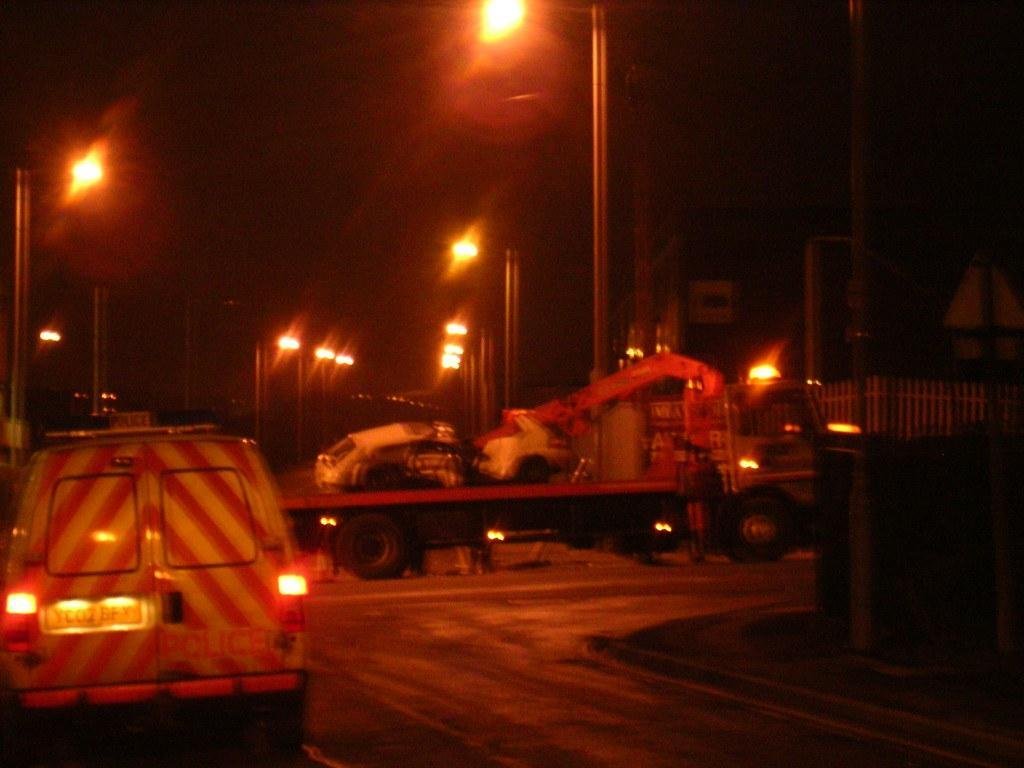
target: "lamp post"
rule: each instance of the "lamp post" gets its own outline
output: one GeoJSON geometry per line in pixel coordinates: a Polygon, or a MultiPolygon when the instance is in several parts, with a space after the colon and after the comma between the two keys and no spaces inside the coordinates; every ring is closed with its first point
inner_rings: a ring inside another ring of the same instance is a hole
{"type": "MultiPolygon", "coordinates": [[[[31,198],[32,174],[28,169],[15,168],[15,236],[12,305],[12,341],[9,392],[9,422],[7,438],[10,451],[9,456],[11,465],[20,465],[25,456],[27,438],[26,419],[26,398],[27,348],[26,337],[29,315],[31,247],[31,198]]],[[[103,177],[103,169],[96,149],[74,163],[70,172],[69,199],[100,182],[103,177]]]]}
{"type": "MultiPolygon", "coordinates": [[[[515,386],[518,379],[518,350],[519,328],[520,265],[518,250],[506,248],[504,256],[504,309],[503,342],[503,391],[502,406],[506,409],[511,408],[516,396],[515,386]]],[[[462,239],[453,244],[451,249],[453,261],[460,262],[475,260],[479,255],[479,248],[472,240],[462,239]]]]}
{"type": "MultiPolygon", "coordinates": [[[[590,5],[591,25],[592,149],[593,263],[593,359],[590,380],[596,382],[608,373],[608,183],[607,98],[607,51],[606,10],[604,0],[594,0],[590,5]]],[[[489,0],[484,6],[484,20],[481,37],[484,41],[491,41],[510,34],[523,23],[525,12],[522,0],[489,0]]],[[[595,420],[592,432],[594,441],[596,466],[594,471],[600,476],[601,467],[602,441],[600,420],[595,420]]]]}
{"type": "MultiPolygon", "coordinates": [[[[296,459],[301,461],[303,444],[303,377],[302,354],[297,355],[296,410],[295,436],[296,442],[296,459]]],[[[299,351],[302,347],[301,342],[297,337],[287,334],[279,337],[277,341],[277,348],[283,352],[299,351]]]]}

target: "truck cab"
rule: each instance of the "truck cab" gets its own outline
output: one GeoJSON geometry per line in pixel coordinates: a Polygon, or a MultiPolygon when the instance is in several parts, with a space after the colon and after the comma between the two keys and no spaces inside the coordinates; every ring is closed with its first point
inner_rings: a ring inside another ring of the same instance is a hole
{"type": "Polygon", "coordinates": [[[747,382],[727,386],[723,397],[717,404],[717,428],[710,431],[710,457],[720,477],[722,495],[718,502],[723,508],[717,518],[719,527],[718,536],[733,557],[742,560],[775,559],[808,537],[816,497],[818,440],[823,428],[809,383],[771,378],[750,378],[747,382]]]}

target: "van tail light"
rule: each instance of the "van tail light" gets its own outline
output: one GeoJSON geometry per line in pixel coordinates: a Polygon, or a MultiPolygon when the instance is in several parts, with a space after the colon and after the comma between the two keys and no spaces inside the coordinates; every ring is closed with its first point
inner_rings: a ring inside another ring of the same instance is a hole
{"type": "Polygon", "coordinates": [[[37,614],[38,610],[38,603],[35,594],[26,592],[13,592],[7,594],[0,632],[2,636],[3,647],[7,652],[22,653],[30,650],[33,638],[38,626],[37,614]]]}
{"type": "Polygon", "coordinates": [[[283,573],[278,576],[278,619],[285,632],[299,632],[305,629],[304,611],[302,597],[309,593],[306,577],[295,573],[283,573]]]}

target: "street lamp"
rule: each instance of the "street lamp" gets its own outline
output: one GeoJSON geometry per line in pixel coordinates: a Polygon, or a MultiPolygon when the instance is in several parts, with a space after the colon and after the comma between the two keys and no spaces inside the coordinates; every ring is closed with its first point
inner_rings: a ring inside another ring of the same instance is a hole
{"type": "Polygon", "coordinates": [[[481,37],[484,41],[491,42],[505,37],[515,31],[522,23],[525,17],[525,6],[522,0],[488,0],[483,6],[483,21],[481,29],[481,37]]]}
{"type": "MultiPolygon", "coordinates": [[[[601,0],[594,0],[591,4],[592,94],[592,118],[593,144],[592,151],[593,185],[593,363],[590,381],[596,381],[608,373],[607,316],[608,312],[608,198],[607,117],[607,44],[605,3],[601,0]]],[[[522,0],[487,0],[482,7],[481,41],[494,42],[505,37],[521,27],[525,19],[526,9],[522,0]]]]}
{"type": "MultiPolygon", "coordinates": [[[[9,395],[10,413],[6,436],[10,450],[11,465],[21,464],[27,440],[25,397],[27,362],[26,334],[29,314],[31,249],[31,171],[17,167],[15,174],[15,236],[12,303],[12,341],[9,395]]],[[[68,200],[101,181],[103,173],[98,151],[94,148],[89,154],[72,165],[67,193],[68,200]]]]}
{"type": "MultiPolygon", "coordinates": [[[[593,362],[590,378],[593,384],[608,373],[608,343],[607,328],[608,306],[608,166],[607,117],[607,51],[606,10],[603,0],[592,0],[591,12],[592,159],[593,257],[593,362]]],[[[599,420],[595,420],[592,432],[596,462],[595,473],[600,478],[603,452],[603,431],[599,420]]],[[[491,3],[484,5],[484,24],[481,39],[488,43],[498,38],[487,34],[491,3]]],[[[519,27],[525,16],[525,10],[508,27],[508,32],[519,27]]]]}
{"type": "MultiPolygon", "coordinates": [[[[507,248],[505,252],[504,279],[504,322],[503,355],[504,360],[503,377],[503,405],[505,409],[511,408],[514,397],[514,385],[517,379],[519,324],[519,302],[520,272],[518,250],[507,248]]],[[[464,238],[453,244],[451,249],[453,262],[458,263],[472,261],[479,256],[479,246],[470,239],[464,238]]]]}

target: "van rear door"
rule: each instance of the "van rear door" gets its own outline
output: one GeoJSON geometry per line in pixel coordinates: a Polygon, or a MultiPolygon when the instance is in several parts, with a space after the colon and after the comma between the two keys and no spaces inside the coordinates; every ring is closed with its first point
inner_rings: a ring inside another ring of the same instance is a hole
{"type": "MultiPolygon", "coordinates": [[[[102,445],[95,447],[45,453],[35,464],[30,489],[22,503],[34,506],[30,515],[19,519],[32,521],[22,572],[18,577],[19,588],[38,596],[40,632],[35,647],[39,663],[20,671],[19,689],[76,688],[154,680],[156,669],[156,627],[158,606],[151,572],[145,507],[140,487],[139,446],[102,445]]],[[[85,691],[90,700],[107,695],[131,696],[130,689],[85,691]]],[[[40,702],[39,706],[60,705],[60,701],[40,702]]],[[[38,696],[61,696],[43,691],[38,696]]]]}
{"type": "Polygon", "coordinates": [[[238,440],[192,439],[151,443],[148,460],[159,510],[159,543],[156,549],[158,588],[162,595],[163,611],[159,628],[159,676],[163,681],[221,677],[223,690],[206,690],[198,680],[194,690],[182,688],[183,695],[217,695],[231,693],[229,676],[279,671],[287,666],[289,646],[278,618],[277,581],[285,551],[282,531],[275,531],[267,513],[269,487],[252,449],[238,440]]]}

